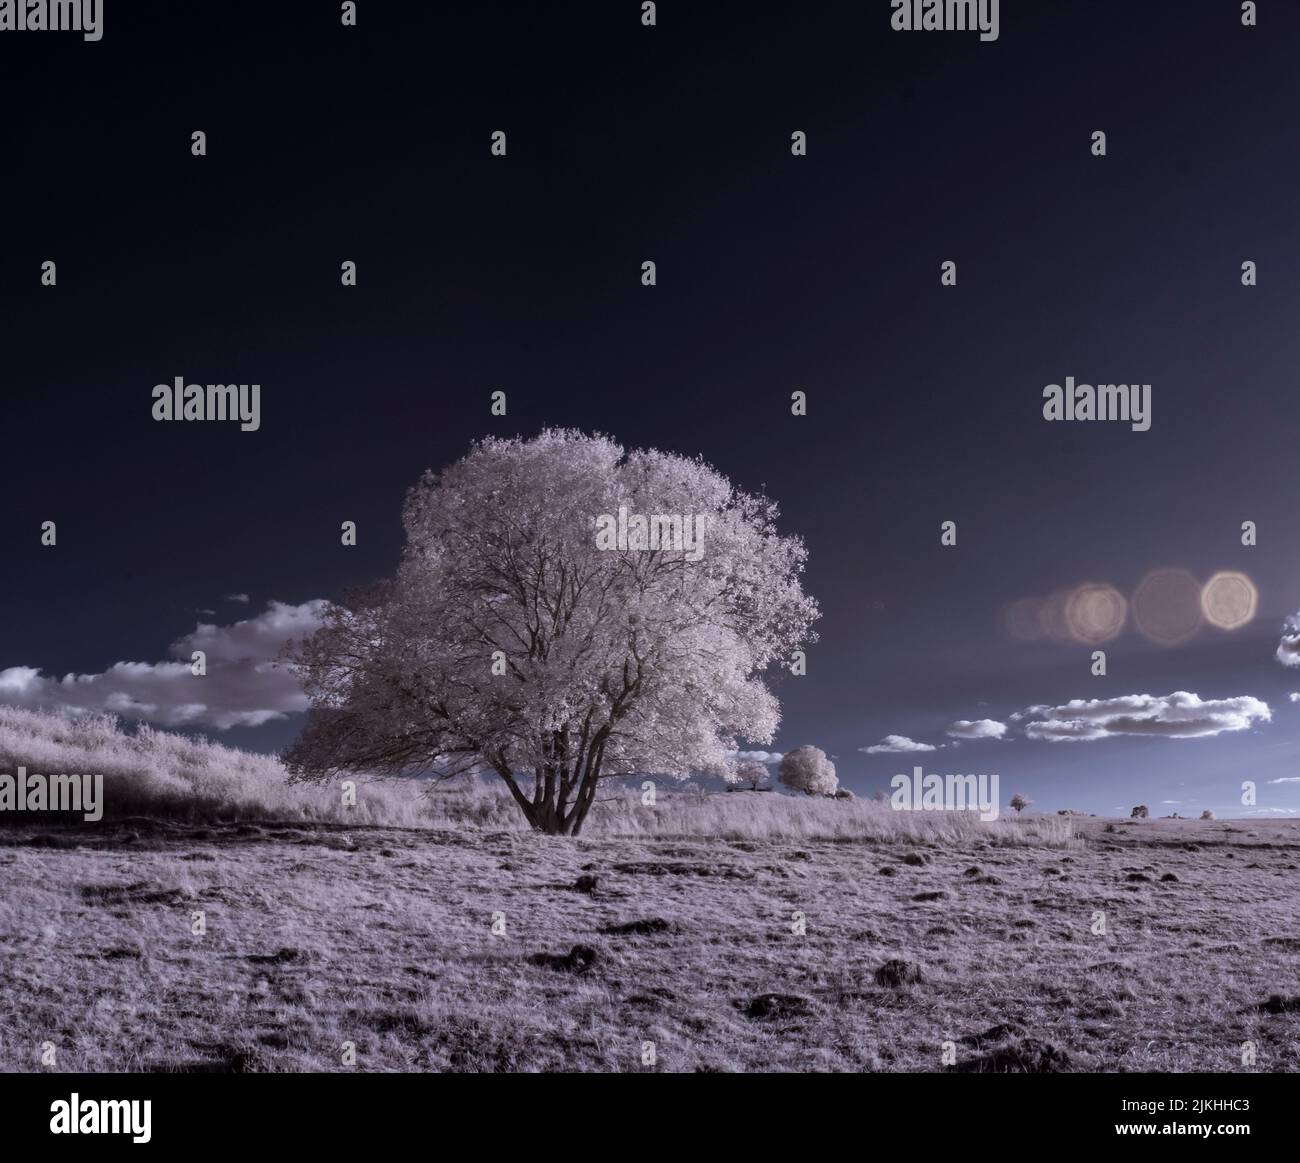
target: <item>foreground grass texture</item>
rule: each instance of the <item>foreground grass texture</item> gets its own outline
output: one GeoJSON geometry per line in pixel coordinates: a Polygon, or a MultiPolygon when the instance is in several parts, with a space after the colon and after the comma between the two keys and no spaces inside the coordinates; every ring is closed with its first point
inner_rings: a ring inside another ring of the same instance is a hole
{"type": "Polygon", "coordinates": [[[470,783],[425,797],[413,784],[363,783],[356,807],[344,808],[337,789],[289,787],[276,760],[151,731],[123,735],[109,719],[64,720],[0,709],[0,771],[104,772],[111,819],[68,828],[30,819],[0,830],[0,1069],[99,1071],[895,1070],[1295,1071],[1300,1050],[1300,829],[1295,822],[1108,821],[1035,815],[983,824],[970,815],[892,812],[880,805],[761,794],[663,794],[652,809],[633,793],[606,794],[580,840],[535,836],[499,789],[470,783]],[[1255,1065],[1242,1065],[1244,1043],[1254,1044],[1255,1065]]]}
{"type": "Polygon", "coordinates": [[[57,1069],[98,1071],[939,1070],[949,1041],[960,1069],[1294,1071],[1300,1049],[1296,868],[1300,836],[1289,822],[1250,825],[1157,820],[1104,832],[1090,820],[1068,847],[935,841],[666,840],[640,837],[563,840],[515,832],[234,824],[210,826],[134,821],[91,830],[6,832],[0,865],[0,1069],[39,1070],[43,1043],[57,1047],[57,1069]],[[1242,1043],[1256,1044],[1257,1065],[1242,1067],[1242,1043]],[[356,1066],[343,1065],[344,1043],[356,1044],[356,1066]],[[203,911],[207,933],[191,933],[194,912],[203,911]],[[644,1043],[654,1042],[655,1066],[643,1064],[644,1043]]]}

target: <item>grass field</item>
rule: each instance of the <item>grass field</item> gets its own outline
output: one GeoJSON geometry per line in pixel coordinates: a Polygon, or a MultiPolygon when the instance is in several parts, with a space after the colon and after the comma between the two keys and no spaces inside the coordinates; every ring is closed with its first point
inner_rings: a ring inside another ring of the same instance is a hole
{"type": "Polygon", "coordinates": [[[1300,1046],[1300,898],[1296,892],[1300,831],[1288,822],[1078,822],[1066,838],[1052,816],[1041,839],[1025,821],[978,826],[970,836],[839,841],[601,836],[573,841],[512,830],[384,827],[248,821],[209,825],[139,818],[67,830],[27,827],[0,833],[0,1068],[36,1071],[52,1043],[57,1069],[182,1071],[433,1070],[943,1070],[947,1053],[956,1070],[1294,1071],[1300,1046]],[[1242,1066],[1245,1042],[1255,1043],[1256,1066],[1242,1066]],[[202,911],[206,933],[192,934],[194,913],[202,911]]]}
{"type": "Polygon", "coordinates": [[[105,820],[71,825],[10,811],[0,832],[0,1069],[96,1071],[791,1070],[908,1071],[1295,1071],[1300,1043],[1300,821],[1132,821],[1030,814],[982,823],[971,813],[891,811],[885,804],[753,793],[664,792],[649,806],[634,791],[610,789],[597,803],[581,839],[537,836],[499,785],[468,783],[428,790],[409,782],[363,783],[351,808],[336,789],[288,785],[278,760],[146,729],[127,735],[108,717],[68,720],[0,707],[0,769],[105,773],[105,820]]]}

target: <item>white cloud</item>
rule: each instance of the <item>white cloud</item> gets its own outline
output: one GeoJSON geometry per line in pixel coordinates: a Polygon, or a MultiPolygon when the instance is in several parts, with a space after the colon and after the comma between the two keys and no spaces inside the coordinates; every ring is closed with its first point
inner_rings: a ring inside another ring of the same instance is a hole
{"type": "Polygon", "coordinates": [[[23,697],[40,682],[40,671],[35,668],[17,666],[0,671],[0,695],[23,697]]]}
{"type": "Polygon", "coordinates": [[[1293,703],[1300,702],[1300,692],[1293,692],[1288,695],[1289,701],[1293,703]]]}
{"type": "Polygon", "coordinates": [[[1021,713],[1027,720],[1024,729],[1027,738],[1056,742],[1088,741],[1121,736],[1161,736],[1169,738],[1192,738],[1213,736],[1224,732],[1248,729],[1257,723],[1271,721],[1271,711],[1266,703],[1249,695],[1217,700],[1203,700],[1196,694],[1178,690],[1165,696],[1133,695],[1106,699],[1074,700],[1055,707],[1039,706],[1021,713]]]}
{"type": "Polygon", "coordinates": [[[760,751],[731,751],[726,753],[727,758],[739,761],[753,760],[765,764],[780,762],[784,753],[760,751]]]}
{"type": "Polygon", "coordinates": [[[1275,653],[1276,660],[1286,667],[1300,666],[1300,612],[1288,617],[1284,623],[1282,635],[1275,653]]]}
{"type": "Polygon", "coordinates": [[[327,603],[318,599],[295,606],[273,601],[260,615],[226,626],[203,623],[169,647],[170,662],[117,662],[101,673],[45,676],[35,667],[15,666],[0,671],[0,701],[25,708],[71,712],[108,712],[172,727],[214,727],[222,730],[237,726],[256,726],[307,709],[308,702],[291,671],[274,663],[286,641],[310,635],[319,625],[327,603]],[[207,675],[194,676],[190,657],[196,649],[206,652],[207,675]]]}
{"type": "Polygon", "coordinates": [[[1266,781],[1271,784],[1300,783],[1300,777],[1282,777],[1266,781]]]}
{"type": "Polygon", "coordinates": [[[860,747],[859,751],[869,754],[890,753],[923,752],[935,751],[936,747],[932,745],[914,741],[907,737],[892,734],[886,736],[881,742],[875,745],[860,747]]]}
{"type": "Polygon", "coordinates": [[[1000,739],[1004,736],[1007,730],[1006,724],[990,719],[973,720],[957,720],[946,729],[946,734],[954,738],[970,740],[991,738],[1000,739]]]}
{"type": "Polygon", "coordinates": [[[319,599],[294,606],[272,600],[260,615],[224,626],[202,622],[190,633],[172,645],[169,652],[172,656],[188,661],[193,650],[204,650],[210,665],[214,659],[233,662],[245,659],[274,659],[285,642],[312,633],[321,623],[321,618],[328,603],[319,599]]]}
{"type": "Polygon", "coordinates": [[[244,593],[233,593],[226,596],[224,600],[228,602],[232,602],[246,604],[250,603],[250,598],[248,594],[244,593]]]}

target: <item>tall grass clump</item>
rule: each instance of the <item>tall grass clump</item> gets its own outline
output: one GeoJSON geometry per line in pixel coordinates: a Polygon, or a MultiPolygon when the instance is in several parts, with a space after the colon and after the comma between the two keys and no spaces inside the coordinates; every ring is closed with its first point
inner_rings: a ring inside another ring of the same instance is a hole
{"type": "MultiPolygon", "coordinates": [[[[0,706],[0,772],[16,776],[18,767],[45,775],[103,775],[103,817],[148,816],[197,821],[243,820],[255,818],[409,826],[424,824],[424,801],[417,788],[401,781],[357,781],[356,806],[345,808],[339,787],[305,787],[289,784],[284,767],[276,756],[254,753],[139,725],[132,734],[125,732],[116,716],[104,714],[67,716],[0,706]]],[[[31,813],[2,813],[12,825],[31,821],[31,813]]],[[[51,817],[80,823],[80,815],[51,817]]]]}
{"type": "MultiPolygon", "coordinates": [[[[703,794],[699,792],[659,791],[653,807],[643,804],[640,793],[614,785],[598,797],[583,833],[584,838],[688,838],[752,841],[846,841],[911,842],[961,845],[984,841],[999,845],[1065,846],[1075,837],[1074,822],[1058,816],[1008,817],[985,823],[973,812],[902,812],[873,801],[850,801],[778,794],[703,794]]],[[[504,788],[496,784],[469,780],[442,785],[430,791],[430,821],[434,827],[479,827],[505,831],[528,831],[504,788]]]]}

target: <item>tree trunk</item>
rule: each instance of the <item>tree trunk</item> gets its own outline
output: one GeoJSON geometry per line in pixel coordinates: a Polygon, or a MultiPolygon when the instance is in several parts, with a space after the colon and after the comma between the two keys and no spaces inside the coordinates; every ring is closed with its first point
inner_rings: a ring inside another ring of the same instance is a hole
{"type": "Polygon", "coordinates": [[[602,736],[599,743],[594,743],[595,750],[594,757],[589,757],[584,775],[571,815],[572,826],[569,834],[575,836],[579,834],[593,803],[603,761],[604,739],[602,736]]]}
{"type": "Polygon", "coordinates": [[[588,743],[585,754],[579,754],[571,769],[566,765],[559,770],[550,765],[534,774],[534,790],[531,798],[520,788],[510,768],[503,763],[494,765],[531,826],[546,835],[578,835],[592,806],[603,760],[604,740],[608,733],[607,729],[588,743]],[[571,770],[575,779],[580,770],[582,774],[575,790],[567,777],[571,770]]]}

